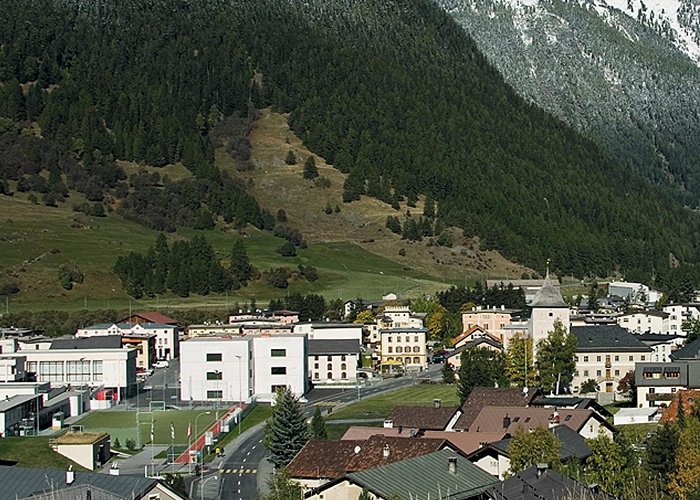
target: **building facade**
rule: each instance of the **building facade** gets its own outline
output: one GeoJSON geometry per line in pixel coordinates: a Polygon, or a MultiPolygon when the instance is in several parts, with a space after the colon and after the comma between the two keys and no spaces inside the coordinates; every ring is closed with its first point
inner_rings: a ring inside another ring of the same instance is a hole
{"type": "Polygon", "coordinates": [[[381,365],[390,366],[394,365],[413,370],[422,369],[426,366],[427,360],[426,339],[427,329],[422,328],[392,328],[380,330],[381,346],[381,365]]]}

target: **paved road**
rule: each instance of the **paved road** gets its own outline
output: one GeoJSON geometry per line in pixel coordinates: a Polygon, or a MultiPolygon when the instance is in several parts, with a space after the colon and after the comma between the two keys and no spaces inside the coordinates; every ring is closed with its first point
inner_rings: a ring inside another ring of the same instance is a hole
{"type": "MultiPolygon", "coordinates": [[[[265,483],[266,478],[261,476],[259,481],[258,476],[259,469],[266,468],[261,463],[265,457],[266,451],[262,443],[263,435],[263,429],[261,428],[241,442],[239,447],[228,457],[222,466],[220,496],[221,500],[253,500],[258,498],[258,486],[265,483]]],[[[357,389],[335,390],[331,389],[325,390],[318,389],[311,391],[306,397],[310,401],[303,406],[306,415],[310,418],[316,404],[322,406],[325,401],[334,404],[349,403],[358,399],[358,393],[357,389]]],[[[416,382],[415,377],[400,377],[402,378],[384,380],[371,387],[361,388],[360,393],[360,398],[412,385],[416,382]]],[[[441,365],[431,365],[428,371],[422,373],[420,377],[428,377],[434,379],[441,378],[441,365]]]]}

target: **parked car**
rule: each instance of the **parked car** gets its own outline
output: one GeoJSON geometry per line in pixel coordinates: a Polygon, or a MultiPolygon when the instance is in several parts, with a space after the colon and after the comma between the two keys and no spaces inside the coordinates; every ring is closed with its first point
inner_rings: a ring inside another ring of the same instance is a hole
{"type": "Polygon", "coordinates": [[[155,369],[156,368],[165,368],[169,367],[169,361],[165,360],[159,360],[153,365],[155,369]]]}

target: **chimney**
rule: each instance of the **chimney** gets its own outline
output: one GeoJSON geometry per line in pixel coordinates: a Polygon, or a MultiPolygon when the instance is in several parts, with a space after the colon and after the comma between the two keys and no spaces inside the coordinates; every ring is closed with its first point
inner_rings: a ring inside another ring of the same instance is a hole
{"type": "Polygon", "coordinates": [[[560,423],[560,417],[559,413],[555,408],[555,410],[549,423],[549,428],[557,427],[560,423]]]}
{"type": "Polygon", "coordinates": [[[393,420],[387,419],[388,420],[384,420],[383,425],[384,428],[393,428],[393,420]]]}
{"type": "Polygon", "coordinates": [[[388,444],[385,444],[383,448],[383,458],[388,458],[390,454],[390,450],[388,444]]]}
{"type": "Polygon", "coordinates": [[[440,408],[441,406],[441,399],[433,399],[433,403],[435,408],[440,408]]]}
{"type": "Polygon", "coordinates": [[[75,473],[72,469],[72,465],[71,464],[66,472],[66,485],[70,485],[74,482],[75,478],[75,473]]]}
{"type": "Polygon", "coordinates": [[[448,471],[452,474],[456,474],[457,464],[457,457],[449,457],[448,460],[448,471]]]}
{"type": "Polygon", "coordinates": [[[404,426],[400,425],[398,427],[398,432],[399,434],[402,433],[403,427],[404,426]]]}
{"type": "Polygon", "coordinates": [[[511,422],[511,418],[506,414],[503,419],[503,428],[506,429],[510,426],[511,422]]]}
{"type": "Polygon", "coordinates": [[[537,477],[539,478],[547,471],[548,467],[549,466],[545,463],[538,463],[537,465],[536,463],[537,473],[537,477]]]}

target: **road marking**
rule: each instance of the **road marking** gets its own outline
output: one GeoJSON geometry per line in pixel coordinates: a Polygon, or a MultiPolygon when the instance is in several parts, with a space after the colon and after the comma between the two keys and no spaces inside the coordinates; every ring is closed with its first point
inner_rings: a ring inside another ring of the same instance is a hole
{"type": "Polygon", "coordinates": [[[246,469],[245,473],[248,474],[250,473],[250,469],[246,469]]]}
{"type": "Polygon", "coordinates": [[[239,487],[241,483],[241,482],[239,479],[238,484],[239,487]]]}
{"type": "Polygon", "coordinates": [[[232,470],[231,469],[227,469],[225,473],[231,473],[232,470]]]}
{"type": "Polygon", "coordinates": [[[251,454],[251,450],[250,452],[249,450],[246,456],[249,456],[251,454]]]}
{"type": "Polygon", "coordinates": [[[237,492],[239,495],[241,492],[241,491],[239,488],[237,492]]]}
{"type": "Polygon", "coordinates": [[[253,469],[252,472],[252,474],[256,474],[257,473],[257,469],[253,469]]]}
{"type": "Polygon", "coordinates": [[[256,447],[256,445],[253,445],[252,448],[253,451],[256,447]]]}
{"type": "Polygon", "coordinates": [[[244,458],[243,461],[244,463],[246,460],[246,458],[244,458]]]}
{"type": "Polygon", "coordinates": [[[259,443],[262,443],[263,440],[261,440],[263,439],[259,440],[259,443]]]}

